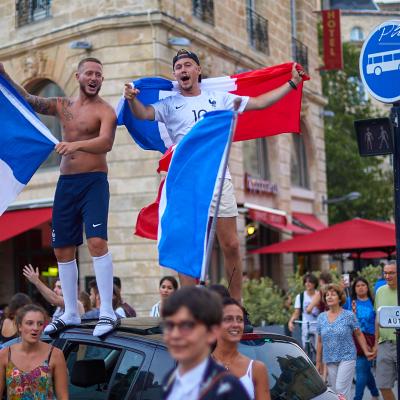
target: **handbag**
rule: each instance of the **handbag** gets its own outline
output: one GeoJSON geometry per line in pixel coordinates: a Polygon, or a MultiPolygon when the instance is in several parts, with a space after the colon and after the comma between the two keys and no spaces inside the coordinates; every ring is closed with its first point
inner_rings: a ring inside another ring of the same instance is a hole
{"type": "MultiPolygon", "coordinates": [[[[372,349],[374,347],[375,343],[375,335],[362,332],[365,338],[368,347],[372,349]]],[[[365,356],[365,355],[359,344],[357,339],[356,338],[354,332],[353,334],[353,338],[356,348],[357,352],[357,356],[365,356]]],[[[352,310],[355,315],[357,310],[356,307],[356,301],[352,299],[352,310]]]]}

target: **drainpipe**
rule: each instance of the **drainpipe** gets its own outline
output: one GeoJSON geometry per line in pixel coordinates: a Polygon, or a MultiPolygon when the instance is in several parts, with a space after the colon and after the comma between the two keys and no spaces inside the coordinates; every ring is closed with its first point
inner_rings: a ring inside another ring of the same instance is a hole
{"type": "Polygon", "coordinates": [[[291,37],[292,51],[292,59],[295,60],[296,58],[296,47],[295,43],[293,39],[297,39],[297,29],[296,8],[296,0],[290,0],[290,4],[291,22],[291,33],[292,39],[291,37]]]}

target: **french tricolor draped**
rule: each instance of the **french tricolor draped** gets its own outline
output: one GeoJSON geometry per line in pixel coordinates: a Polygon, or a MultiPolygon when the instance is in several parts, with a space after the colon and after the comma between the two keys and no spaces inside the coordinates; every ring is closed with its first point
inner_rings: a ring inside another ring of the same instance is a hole
{"type": "Polygon", "coordinates": [[[216,186],[218,173],[223,163],[229,140],[229,134],[233,119],[233,111],[214,111],[206,114],[177,145],[172,157],[167,176],[160,192],[159,205],[158,238],[159,264],[198,279],[205,267],[205,257],[208,235],[209,210],[213,195],[216,186]]]}
{"type": "Polygon", "coordinates": [[[10,84],[5,78],[0,75],[0,118],[1,122],[0,137],[0,216],[15,199],[29,181],[38,168],[47,158],[54,148],[58,141],[50,132],[35,114],[29,105],[10,84]]]}
{"type": "MultiPolygon", "coordinates": [[[[245,112],[239,116],[234,141],[247,140],[289,132],[300,133],[300,114],[302,94],[302,82],[297,89],[292,91],[274,105],[263,110],[245,112]]],[[[226,91],[234,94],[254,97],[274,89],[282,85],[290,79],[293,62],[223,77],[203,79],[201,83],[201,89],[212,91],[226,91]]],[[[145,121],[136,119],[130,111],[128,102],[122,98],[117,108],[118,124],[126,126],[132,137],[139,146],[146,150],[157,150],[163,153],[173,144],[170,139],[164,124],[156,121],[145,121]]],[[[140,90],[139,99],[143,104],[148,105],[168,96],[175,95],[178,91],[178,84],[163,78],[143,78],[132,82],[140,90]]]]}

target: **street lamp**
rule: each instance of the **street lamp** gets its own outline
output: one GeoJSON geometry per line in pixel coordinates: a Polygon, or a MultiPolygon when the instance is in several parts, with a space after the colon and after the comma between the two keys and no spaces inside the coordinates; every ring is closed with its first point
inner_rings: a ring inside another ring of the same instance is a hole
{"type": "Polygon", "coordinates": [[[357,192],[351,192],[347,194],[339,197],[331,198],[329,199],[322,196],[322,199],[323,211],[325,211],[325,205],[330,204],[334,204],[343,202],[348,201],[352,201],[357,199],[361,197],[361,193],[357,192]]]}

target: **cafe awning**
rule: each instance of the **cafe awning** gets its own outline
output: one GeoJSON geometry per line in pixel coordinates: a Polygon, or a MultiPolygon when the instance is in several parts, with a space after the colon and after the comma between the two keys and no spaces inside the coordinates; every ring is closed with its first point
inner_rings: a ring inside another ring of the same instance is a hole
{"type": "Polygon", "coordinates": [[[314,231],[318,231],[326,228],[327,226],[321,221],[313,214],[297,212],[293,212],[293,219],[295,220],[302,225],[314,231]]]}
{"type": "Polygon", "coordinates": [[[395,234],[395,227],[393,223],[382,222],[356,218],[351,220],[336,224],[319,231],[296,237],[292,239],[270,245],[252,251],[249,253],[262,254],[287,253],[322,253],[326,254],[381,250],[387,252],[393,251],[396,245],[395,234]]]}
{"type": "Polygon", "coordinates": [[[289,222],[288,221],[286,214],[284,211],[261,206],[250,203],[245,203],[244,205],[248,210],[248,216],[252,219],[263,224],[280,231],[288,232],[296,234],[307,234],[311,232],[311,230],[300,227],[289,222]]]}
{"type": "Polygon", "coordinates": [[[5,241],[42,224],[52,219],[52,207],[47,207],[45,208],[39,208],[18,210],[5,212],[0,218],[0,242],[5,241]]]}

